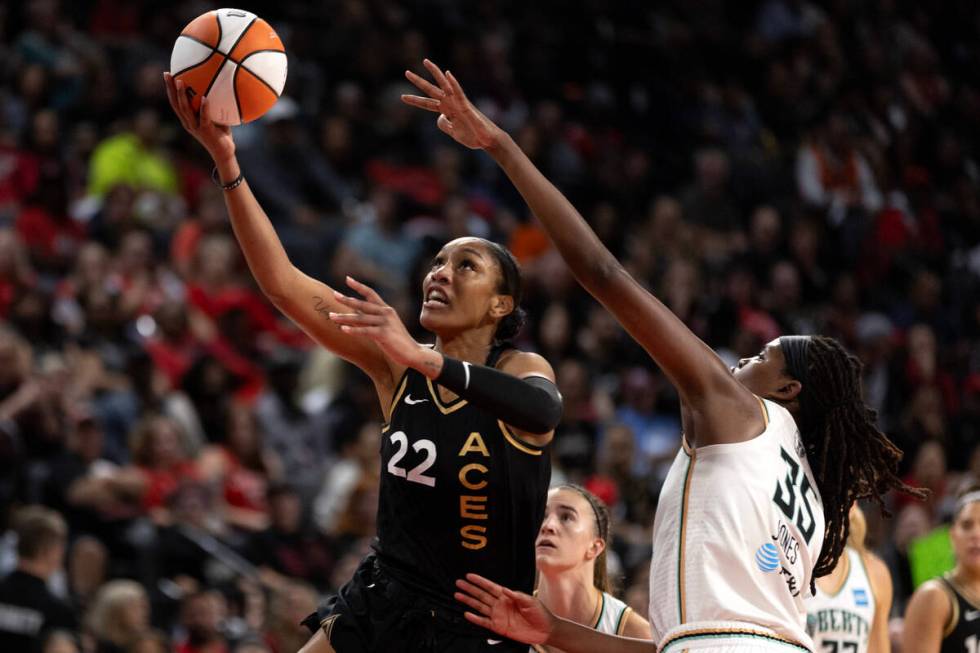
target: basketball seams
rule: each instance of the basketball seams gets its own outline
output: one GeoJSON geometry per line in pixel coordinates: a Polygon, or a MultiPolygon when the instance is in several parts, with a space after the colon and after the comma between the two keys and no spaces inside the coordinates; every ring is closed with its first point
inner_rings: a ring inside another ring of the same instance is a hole
{"type": "MultiPolygon", "coordinates": [[[[236,40],[232,44],[228,49],[227,55],[225,54],[226,58],[229,58],[236,48],[241,41],[258,19],[257,15],[253,17],[250,22],[244,27],[236,40]]],[[[220,39],[219,44],[220,46],[220,39]]]]}
{"type": "Polygon", "coordinates": [[[270,52],[284,54],[281,50],[273,49],[268,49],[264,50],[257,50],[250,53],[239,62],[238,63],[239,67],[243,68],[270,90],[277,98],[280,97],[280,93],[259,74],[244,64],[247,60],[247,59],[256,54],[270,52]]]}
{"type": "MultiPolygon", "coordinates": [[[[280,96],[271,85],[264,80],[261,76],[257,74],[252,70],[244,66],[239,66],[239,68],[242,68],[252,75],[253,77],[266,87],[278,98],[280,96]]],[[[237,100],[237,89],[236,91],[236,102],[237,100]]],[[[237,68],[236,73],[237,75],[237,68]]]]}
{"type": "Polygon", "coordinates": [[[242,68],[241,64],[235,66],[235,69],[233,73],[231,82],[232,96],[234,99],[239,119],[239,123],[242,123],[243,117],[242,109],[237,87],[237,79],[239,72],[242,68]]]}
{"type": "Polygon", "coordinates": [[[219,15],[218,11],[214,11],[212,14],[214,18],[217,25],[218,33],[217,41],[214,47],[216,51],[220,45],[223,37],[223,30],[221,21],[219,15]]]}
{"type": "MultiPolygon", "coordinates": [[[[172,77],[176,79],[182,75],[186,74],[188,72],[206,64],[212,59],[213,53],[202,61],[196,64],[190,66],[172,74],[172,77]]],[[[217,70],[220,71],[220,65],[217,70]]],[[[215,73],[215,77],[218,75],[215,73]]],[[[212,81],[213,84],[213,78],[212,81]]]]}
{"type": "MultiPolygon", "coordinates": [[[[230,61],[236,66],[232,79],[233,83],[237,72],[237,63],[230,59],[230,55],[241,40],[256,21],[258,17],[254,16],[241,32],[236,40],[229,49],[227,54],[222,53],[225,59],[209,83],[207,88],[203,94],[206,98],[214,83],[217,79],[223,67],[230,61]]],[[[221,23],[216,11],[215,16],[219,26],[219,38],[218,43],[221,44],[221,34],[220,29],[221,23]]],[[[233,95],[238,106],[238,98],[233,85],[233,95]]],[[[239,122],[241,122],[240,106],[239,109],[239,122]]]]}
{"type": "Polygon", "coordinates": [[[213,52],[211,53],[219,52],[216,47],[211,45],[200,39],[192,35],[185,33],[181,33],[180,37],[193,41],[207,48],[213,52]]]}
{"type": "MultiPolygon", "coordinates": [[[[215,53],[219,53],[217,50],[203,41],[187,34],[181,34],[179,38],[186,38],[203,46],[208,48],[211,51],[209,55],[199,62],[186,67],[176,72],[172,73],[172,77],[176,78],[194,69],[207,63],[215,53]]],[[[220,65],[218,69],[220,72],[220,65]]]]}

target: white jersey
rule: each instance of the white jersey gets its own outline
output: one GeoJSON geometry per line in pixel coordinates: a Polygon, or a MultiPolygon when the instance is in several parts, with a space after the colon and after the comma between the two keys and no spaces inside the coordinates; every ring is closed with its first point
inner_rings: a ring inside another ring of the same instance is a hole
{"type": "Polygon", "coordinates": [[[867,653],[871,628],[875,611],[875,600],[867,570],[862,555],[856,550],[848,546],[839,564],[846,564],[848,568],[844,581],[837,591],[831,594],[822,592],[818,587],[816,595],[807,601],[807,628],[818,650],[838,650],[842,653],[867,653]]]}
{"type": "Polygon", "coordinates": [[[661,492],[654,525],[650,585],[650,619],[653,635],[663,652],[700,648],[709,641],[743,643],[747,646],[771,646],[781,650],[814,650],[806,629],[806,605],[813,569],[820,554],[825,530],[824,508],[793,417],[780,405],[759,399],[766,424],[762,434],[746,442],[690,448],[685,444],[675,457],[661,492]]]}
{"type": "MultiPolygon", "coordinates": [[[[623,602],[610,594],[603,592],[601,598],[598,613],[590,625],[599,632],[616,635],[622,635],[632,609],[623,602]]],[[[531,646],[528,653],[543,653],[547,650],[539,646],[531,646]]]]}

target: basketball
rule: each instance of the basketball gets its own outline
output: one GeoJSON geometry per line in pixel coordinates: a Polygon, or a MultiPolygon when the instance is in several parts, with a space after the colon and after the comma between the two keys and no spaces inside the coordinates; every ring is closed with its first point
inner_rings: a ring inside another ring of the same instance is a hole
{"type": "Polygon", "coordinates": [[[239,125],[259,118],[274,105],[284,87],[287,73],[287,60],[282,42],[276,33],[266,21],[248,11],[224,8],[207,12],[197,17],[184,28],[175,43],[171,56],[170,71],[175,80],[182,80],[188,87],[194,109],[199,109],[202,97],[207,97],[211,120],[222,125],[239,125]]]}

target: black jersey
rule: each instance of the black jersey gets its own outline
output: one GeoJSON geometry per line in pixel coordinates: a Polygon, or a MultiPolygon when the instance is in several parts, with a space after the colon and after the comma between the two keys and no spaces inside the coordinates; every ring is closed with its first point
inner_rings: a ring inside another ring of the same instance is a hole
{"type": "Polygon", "coordinates": [[[952,612],[949,622],[945,625],[941,644],[940,653],[974,653],[980,649],[980,608],[967,600],[947,575],[940,578],[940,581],[949,594],[952,602],[952,612]]]}
{"type": "Polygon", "coordinates": [[[543,517],[551,472],[549,451],[521,440],[498,419],[461,398],[448,402],[441,401],[437,385],[411,367],[400,380],[392,404],[389,423],[383,427],[381,449],[382,467],[375,548],[382,565],[418,590],[456,610],[463,608],[452,599],[456,580],[472,571],[519,591],[532,592],[535,575],[534,543],[543,517]]]}

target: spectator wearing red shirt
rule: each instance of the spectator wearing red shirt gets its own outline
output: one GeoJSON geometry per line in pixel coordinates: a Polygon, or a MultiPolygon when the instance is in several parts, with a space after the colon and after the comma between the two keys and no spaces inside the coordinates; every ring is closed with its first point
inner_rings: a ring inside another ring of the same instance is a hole
{"type": "Polygon", "coordinates": [[[182,480],[197,478],[197,471],[186,445],[186,440],[178,424],[167,416],[154,415],[146,418],[137,425],[132,436],[132,450],[141,504],[144,510],[157,519],[166,519],[165,506],[169,498],[178,488],[182,480]]]}
{"type": "Polygon", "coordinates": [[[223,497],[225,517],[229,524],[247,530],[260,530],[268,526],[268,506],[266,494],[271,476],[278,476],[279,465],[273,452],[266,448],[254,414],[249,407],[234,402],[229,408],[227,433],[225,442],[204,448],[198,460],[199,472],[203,480],[210,482],[219,489],[219,495],[223,497]]]}

